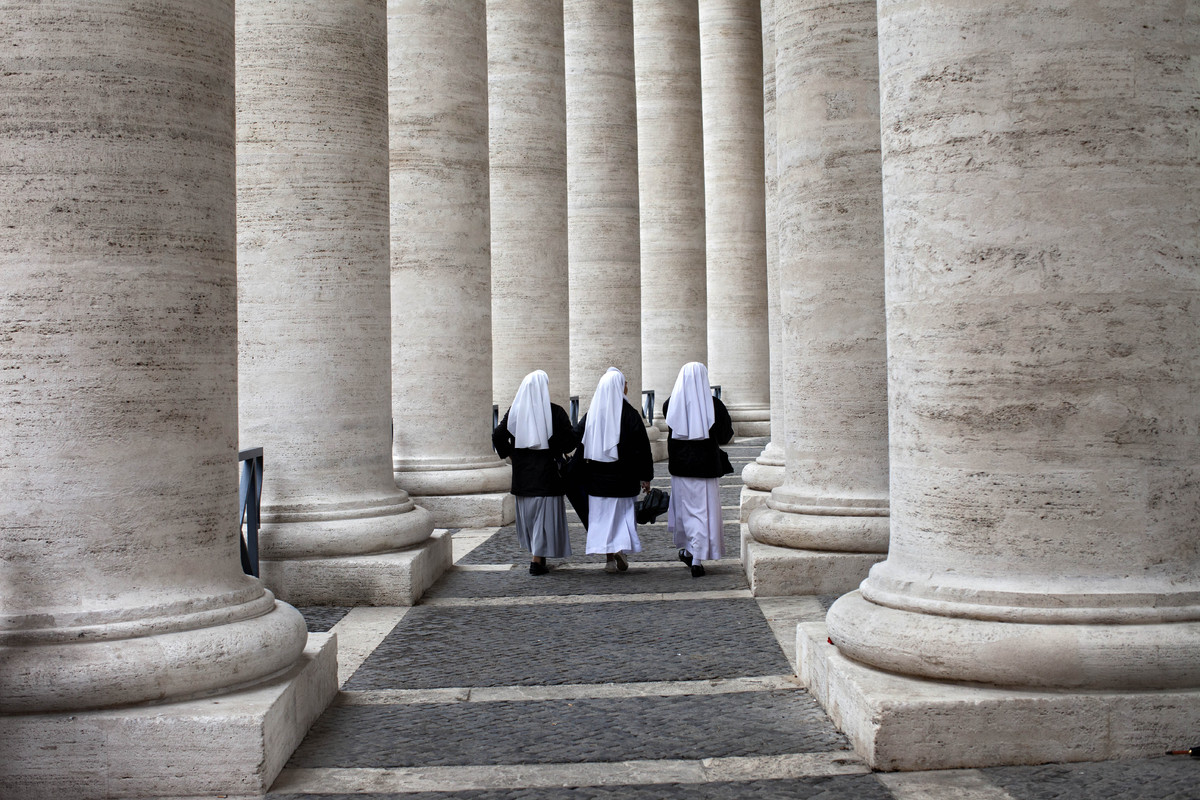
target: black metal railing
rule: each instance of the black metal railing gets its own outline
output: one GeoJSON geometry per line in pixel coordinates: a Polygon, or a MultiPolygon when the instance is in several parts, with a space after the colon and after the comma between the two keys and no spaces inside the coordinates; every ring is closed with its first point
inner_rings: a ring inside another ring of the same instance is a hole
{"type": "Polygon", "coordinates": [[[263,448],[253,448],[239,451],[240,472],[239,499],[240,506],[239,537],[243,572],[259,578],[258,535],[260,520],[263,470],[263,448]]]}
{"type": "Polygon", "coordinates": [[[579,396],[570,396],[569,401],[569,414],[571,423],[573,427],[578,423],[578,416],[580,401],[579,396]]]}
{"type": "Polygon", "coordinates": [[[721,385],[711,385],[710,388],[714,397],[717,399],[721,399],[722,388],[721,385]]]}
{"type": "Polygon", "coordinates": [[[654,425],[655,389],[642,390],[643,403],[642,408],[643,414],[647,421],[648,425],[654,425]]]}

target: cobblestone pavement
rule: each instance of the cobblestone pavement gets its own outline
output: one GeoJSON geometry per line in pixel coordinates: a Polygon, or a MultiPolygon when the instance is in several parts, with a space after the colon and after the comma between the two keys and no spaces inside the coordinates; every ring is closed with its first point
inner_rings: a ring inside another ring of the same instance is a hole
{"type": "MultiPolygon", "coordinates": [[[[552,561],[549,575],[530,577],[512,526],[484,531],[453,531],[457,564],[411,609],[302,608],[311,631],[338,633],[341,692],[296,751],[269,796],[273,800],[356,798],[423,800],[551,800],[555,798],[765,800],[804,798],[811,800],[1200,800],[1200,760],[1183,758],[915,773],[871,773],[794,676],[795,622],[822,618],[835,596],[755,600],[751,597],[739,558],[739,477],[722,478],[726,557],[706,564],[708,574],[696,580],[677,559],[663,520],[639,529],[644,552],[631,555],[628,573],[604,574],[601,557],[584,555],[584,530],[570,513],[573,557],[552,561]]],[[[766,440],[749,438],[727,448],[737,471],[755,458],[766,440]]],[[[656,465],[655,485],[668,489],[665,462],[656,465]]]]}

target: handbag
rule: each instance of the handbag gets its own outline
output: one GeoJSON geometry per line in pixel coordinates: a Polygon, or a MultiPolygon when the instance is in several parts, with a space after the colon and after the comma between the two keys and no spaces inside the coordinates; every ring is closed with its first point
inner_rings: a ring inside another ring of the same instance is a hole
{"type": "Polygon", "coordinates": [[[657,488],[651,488],[643,497],[635,501],[635,517],[637,524],[654,524],[657,517],[666,513],[669,507],[670,497],[669,493],[657,488]]]}

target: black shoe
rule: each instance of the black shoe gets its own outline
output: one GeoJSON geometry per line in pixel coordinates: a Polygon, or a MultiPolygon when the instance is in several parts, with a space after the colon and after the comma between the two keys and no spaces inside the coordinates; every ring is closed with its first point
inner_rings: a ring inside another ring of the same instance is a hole
{"type": "Polygon", "coordinates": [[[549,571],[548,564],[536,562],[530,562],[529,573],[532,575],[540,575],[547,574],[549,571]]]}
{"type": "Polygon", "coordinates": [[[690,567],[693,561],[693,556],[685,549],[682,548],[678,550],[678,557],[681,562],[690,567]]]}
{"type": "Polygon", "coordinates": [[[694,578],[700,577],[705,575],[705,570],[702,564],[695,564],[690,567],[692,576],[694,578]]]}

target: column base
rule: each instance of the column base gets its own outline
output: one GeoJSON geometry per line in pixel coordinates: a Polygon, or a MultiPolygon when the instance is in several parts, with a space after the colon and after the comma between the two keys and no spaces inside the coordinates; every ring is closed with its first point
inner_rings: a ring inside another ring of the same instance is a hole
{"type": "Polygon", "coordinates": [[[742,559],[752,595],[756,597],[773,597],[815,595],[840,595],[856,589],[867,576],[872,565],[886,559],[886,554],[803,550],[773,546],[756,541],[749,533],[747,525],[742,527],[742,559]]]}
{"type": "Polygon", "coordinates": [[[752,438],[767,437],[771,436],[770,415],[770,406],[761,407],[732,407],[728,408],[736,436],[752,438]]]}
{"type": "Polygon", "coordinates": [[[770,491],[761,491],[753,489],[747,486],[743,486],[740,496],[739,519],[740,523],[747,523],[751,513],[760,508],[766,508],[770,495],[770,491]]]}
{"type": "Polygon", "coordinates": [[[404,550],[386,553],[330,558],[263,560],[260,564],[261,578],[275,593],[278,598],[296,606],[413,606],[423,594],[453,563],[451,537],[447,531],[436,531],[426,541],[404,550]]]}
{"type": "Polygon", "coordinates": [[[190,797],[200,796],[263,797],[314,721],[331,702],[338,690],[336,636],[312,633],[298,663],[280,677],[246,690],[184,702],[99,711],[0,716],[0,796],[34,800],[190,797]]]}
{"type": "Polygon", "coordinates": [[[415,500],[432,514],[436,526],[444,528],[474,528],[501,527],[515,522],[515,498],[509,492],[499,493],[415,496],[415,500]]]}
{"type": "Polygon", "coordinates": [[[1162,754],[1167,749],[1191,746],[1200,727],[1200,689],[1131,691],[1044,691],[1010,690],[918,679],[880,671],[850,660],[828,642],[828,630],[823,622],[799,624],[797,644],[800,678],[871,769],[890,771],[968,768],[1145,757],[1162,754]]]}

